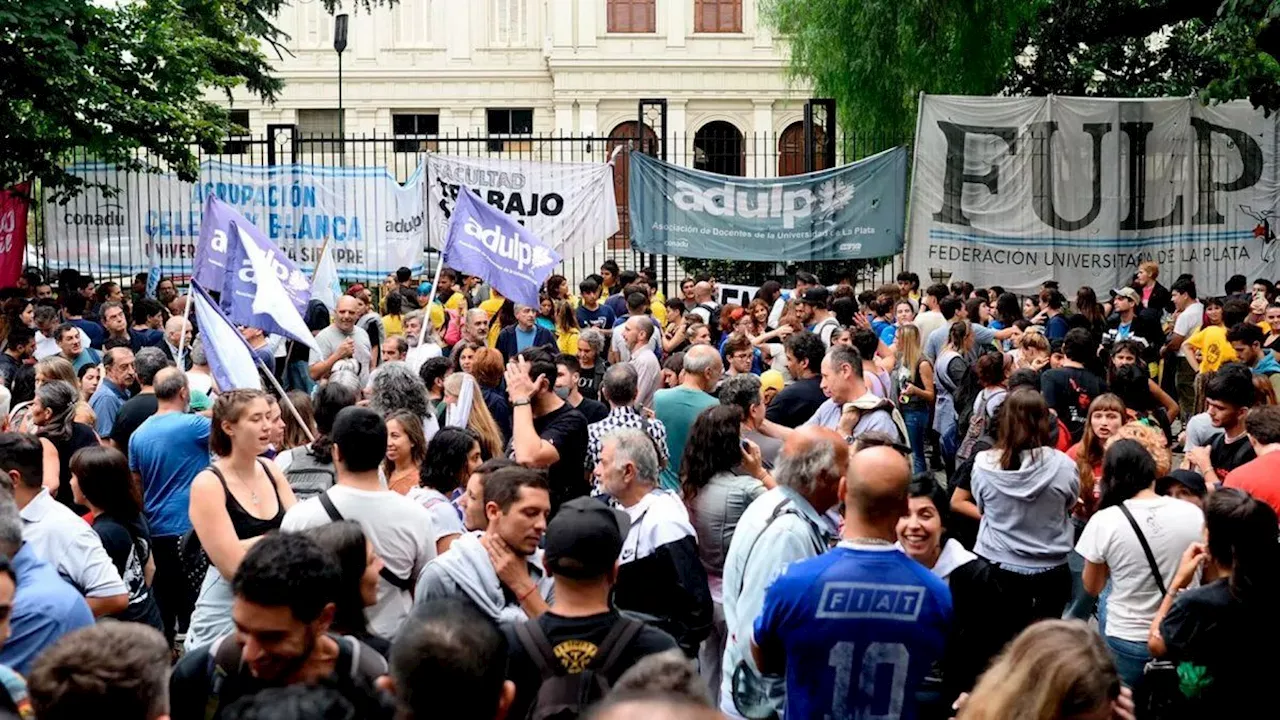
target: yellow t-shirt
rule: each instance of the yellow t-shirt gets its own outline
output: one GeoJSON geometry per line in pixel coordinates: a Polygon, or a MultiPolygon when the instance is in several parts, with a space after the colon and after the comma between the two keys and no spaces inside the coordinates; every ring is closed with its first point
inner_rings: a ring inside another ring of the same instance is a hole
{"type": "Polygon", "coordinates": [[[651,304],[650,310],[653,317],[658,320],[660,326],[665,328],[667,317],[667,309],[664,302],[659,302],[656,297],[651,304]]]}
{"type": "Polygon", "coordinates": [[[449,299],[444,305],[445,309],[452,310],[460,310],[464,309],[465,303],[465,296],[460,292],[454,292],[449,299]]]}
{"type": "Polygon", "coordinates": [[[1226,338],[1226,329],[1221,326],[1209,326],[1201,329],[1186,340],[1184,344],[1200,352],[1200,372],[1215,372],[1223,364],[1237,360],[1237,355],[1226,338]]]}
{"type": "Polygon", "coordinates": [[[383,315],[383,323],[385,331],[388,337],[398,335],[403,335],[403,320],[402,316],[383,315]]]}
{"type": "Polygon", "coordinates": [[[576,329],[567,332],[557,331],[557,344],[561,353],[569,355],[576,355],[578,350],[580,331],[576,329]]]}

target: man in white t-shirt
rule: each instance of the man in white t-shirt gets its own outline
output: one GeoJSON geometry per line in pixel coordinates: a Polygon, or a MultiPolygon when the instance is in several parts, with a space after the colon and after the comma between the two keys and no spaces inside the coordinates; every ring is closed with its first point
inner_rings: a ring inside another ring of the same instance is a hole
{"type": "Polygon", "coordinates": [[[916,316],[913,323],[919,331],[920,338],[926,339],[936,330],[944,325],[946,321],[940,310],[940,301],[950,294],[948,286],[944,284],[938,283],[929,287],[920,299],[922,309],[916,316]]]}
{"type": "Polygon", "coordinates": [[[1081,534],[1075,550],[1087,561],[1082,578],[1085,590],[1096,597],[1110,581],[1110,592],[1105,605],[1105,635],[1123,682],[1130,687],[1141,677],[1144,664],[1149,657],[1147,640],[1152,620],[1179,565],[1183,553],[1191,543],[1200,541],[1204,520],[1202,511],[1194,504],[1176,498],[1156,495],[1154,479],[1155,471],[1153,460],[1149,471],[1153,482],[1122,503],[1099,510],[1090,520],[1081,534]],[[1139,530],[1150,549],[1160,576],[1159,583],[1138,534],[1139,530]]]}
{"type": "Polygon", "coordinates": [[[1177,399],[1184,423],[1194,414],[1195,402],[1195,372],[1180,351],[1184,341],[1199,330],[1203,322],[1204,305],[1197,300],[1197,288],[1192,279],[1181,279],[1173,284],[1171,294],[1178,313],[1172,333],[1160,352],[1166,364],[1162,379],[1163,388],[1177,399]]]}
{"type": "Polygon", "coordinates": [[[436,554],[435,534],[431,514],[416,502],[384,487],[378,478],[378,467],[385,454],[387,443],[386,424],[380,416],[367,408],[348,407],[338,413],[332,428],[333,458],[337,476],[335,485],[320,495],[297,504],[287,512],[282,524],[282,531],[300,531],[338,520],[357,521],[385,565],[380,577],[376,603],[368,612],[371,632],[387,639],[393,638],[413,606],[412,590],[422,569],[436,554]]]}

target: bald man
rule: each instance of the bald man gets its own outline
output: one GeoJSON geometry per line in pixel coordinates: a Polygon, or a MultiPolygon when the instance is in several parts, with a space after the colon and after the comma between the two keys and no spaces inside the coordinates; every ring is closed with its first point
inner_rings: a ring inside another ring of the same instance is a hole
{"type": "MultiPolygon", "coordinates": [[[[750,650],[752,624],[764,605],[765,592],[783,566],[824,554],[836,538],[836,526],[826,511],[838,504],[850,453],[849,446],[837,432],[814,426],[799,429],[786,438],[772,473],[777,486],[755,499],[740,518],[725,560],[723,576],[724,645],[718,690],[720,711],[737,718],[739,705],[753,717],[764,717],[782,711],[786,687],[780,678],[764,677],[756,665],[750,650]],[[738,688],[749,690],[735,699],[734,676],[738,676],[738,688]]],[[[702,668],[707,669],[712,665],[704,652],[702,668]]]]}
{"type": "Polygon", "coordinates": [[[700,281],[694,285],[693,291],[695,306],[690,312],[702,322],[711,327],[719,327],[719,306],[713,298],[714,290],[713,285],[707,281],[700,281]]]}
{"type": "Polygon", "coordinates": [[[338,364],[353,365],[349,369],[358,372],[361,386],[366,384],[372,359],[372,348],[368,333],[361,329],[357,330],[356,323],[361,314],[361,302],[353,297],[344,294],[338,300],[332,324],[321,331],[315,337],[317,347],[311,350],[309,362],[309,372],[312,379],[318,382],[327,379],[338,364]]]}
{"type": "Polygon", "coordinates": [[[908,557],[895,545],[897,520],[906,512],[910,466],[907,457],[892,447],[876,446],[854,453],[839,488],[846,504],[841,543],[829,553],[789,565],[769,588],[752,634],[751,650],[758,667],[766,674],[786,676],[785,714],[789,717],[861,717],[879,713],[887,706],[895,717],[916,717],[916,692],[933,662],[941,657],[952,618],[950,589],[929,570],[908,557]],[[870,681],[847,682],[851,677],[870,681]]]}
{"type": "Polygon", "coordinates": [[[659,389],[661,377],[661,365],[651,347],[651,339],[656,329],[651,319],[646,316],[633,316],[627,320],[622,333],[630,354],[629,362],[637,371],[637,406],[652,409],[654,394],[659,389]]]}

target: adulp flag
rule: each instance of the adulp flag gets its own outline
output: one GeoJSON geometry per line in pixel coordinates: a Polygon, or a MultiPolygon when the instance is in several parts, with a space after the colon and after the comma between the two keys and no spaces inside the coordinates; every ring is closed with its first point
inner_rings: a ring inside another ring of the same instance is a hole
{"type": "Polygon", "coordinates": [[[23,271],[27,230],[28,197],[29,186],[26,182],[15,186],[9,190],[0,191],[0,287],[15,287],[23,271]]]}
{"type": "Polygon", "coordinates": [[[446,238],[443,260],[444,264],[464,274],[477,276],[514,302],[538,308],[540,288],[562,257],[530,231],[517,223],[508,215],[486,204],[469,188],[459,194],[446,238]]]}

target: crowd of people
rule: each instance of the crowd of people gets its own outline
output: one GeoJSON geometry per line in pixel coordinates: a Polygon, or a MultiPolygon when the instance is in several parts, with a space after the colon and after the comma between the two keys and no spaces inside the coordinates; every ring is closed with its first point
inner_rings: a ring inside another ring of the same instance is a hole
{"type": "Polygon", "coordinates": [[[352,284],[331,309],[314,299],[303,313],[316,347],[241,327],[268,390],[221,388],[177,286],[166,277],[149,296],[145,273],[126,288],[69,269],[50,279],[31,268],[0,300],[0,717],[67,719],[108,708],[119,718],[779,718],[1171,718],[1219,711],[1253,717],[1266,702],[1267,648],[1280,634],[1271,604],[1280,599],[1280,302],[1272,282],[1235,277],[1210,298],[1186,275],[1164,288],[1155,263],[1142,263],[1131,284],[1102,294],[1083,286],[1071,302],[1049,281],[1031,298],[960,281],[923,287],[913,272],[864,292],[799,271],[791,289],[769,280],[748,305],[720,304],[714,278],[690,277],[667,299],[653,270],[629,271],[610,261],[576,285],[553,274],[532,308],[444,267],[434,288],[403,269],[376,290],[352,284]]]}

